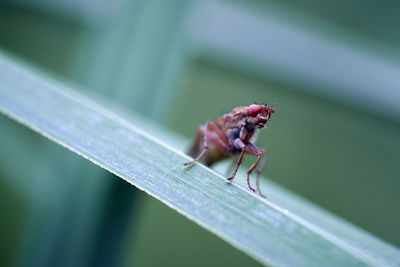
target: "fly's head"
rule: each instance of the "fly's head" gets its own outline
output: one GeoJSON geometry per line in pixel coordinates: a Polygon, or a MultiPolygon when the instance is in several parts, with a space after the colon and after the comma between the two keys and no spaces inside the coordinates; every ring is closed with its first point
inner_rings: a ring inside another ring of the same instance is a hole
{"type": "Polygon", "coordinates": [[[271,116],[275,111],[273,108],[265,105],[261,105],[253,104],[247,107],[247,114],[248,116],[247,123],[250,124],[256,128],[260,129],[264,127],[271,116]]]}

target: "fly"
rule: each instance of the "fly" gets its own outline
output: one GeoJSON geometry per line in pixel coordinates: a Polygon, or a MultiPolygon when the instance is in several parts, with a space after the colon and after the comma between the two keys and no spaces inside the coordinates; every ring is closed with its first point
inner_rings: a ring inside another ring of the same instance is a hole
{"type": "Polygon", "coordinates": [[[213,121],[208,120],[204,126],[200,126],[197,130],[191,147],[189,153],[194,159],[183,166],[188,166],[200,160],[208,166],[234,155],[239,154],[233,174],[225,181],[231,183],[235,176],[245,154],[252,154],[257,156],[256,160],[247,171],[247,185],[252,192],[256,193],[265,198],[265,196],[261,193],[259,185],[259,176],[266,162],[267,156],[266,150],[258,147],[253,144],[251,140],[256,130],[264,128],[271,116],[275,111],[271,106],[253,104],[249,106],[239,107],[213,121]],[[256,172],[257,176],[256,180],[257,192],[250,184],[250,175],[256,168],[262,158],[263,158],[256,172]]]}

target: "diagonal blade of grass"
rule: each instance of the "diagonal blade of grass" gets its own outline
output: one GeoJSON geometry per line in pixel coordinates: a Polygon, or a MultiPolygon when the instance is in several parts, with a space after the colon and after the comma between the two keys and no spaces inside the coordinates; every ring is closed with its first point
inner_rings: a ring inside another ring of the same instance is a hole
{"type": "Polygon", "coordinates": [[[278,205],[261,199],[240,186],[227,184],[221,176],[201,165],[197,165],[186,169],[181,164],[189,159],[185,155],[150,135],[137,127],[64,86],[31,71],[0,54],[0,110],[7,115],[119,176],[225,240],[229,243],[265,264],[284,266],[317,266],[324,265],[347,266],[370,265],[395,265],[400,263],[400,254],[397,249],[329,215],[276,186],[270,186],[269,195],[278,199],[293,211],[300,211],[305,214],[303,218],[290,212],[278,205]]]}

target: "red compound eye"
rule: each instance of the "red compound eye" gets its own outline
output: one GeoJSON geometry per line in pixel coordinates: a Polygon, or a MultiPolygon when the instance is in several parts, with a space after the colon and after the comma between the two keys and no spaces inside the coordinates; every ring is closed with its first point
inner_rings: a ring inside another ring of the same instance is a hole
{"type": "Polygon", "coordinates": [[[247,108],[247,112],[249,116],[253,117],[257,116],[260,112],[261,111],[261,107],[262,106],[253,104],[251,105],[247,108]]]}

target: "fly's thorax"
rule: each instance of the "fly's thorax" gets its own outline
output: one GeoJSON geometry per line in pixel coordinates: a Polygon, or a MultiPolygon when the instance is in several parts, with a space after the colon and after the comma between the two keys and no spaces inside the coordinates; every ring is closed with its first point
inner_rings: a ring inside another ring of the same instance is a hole
{"type": "Polygon", "coordinates": [[[244,126],[248,132],[254,132],[256,129],[257,119],[255,118],[250,117],[246,117],[244,121],[244,126]]]}

